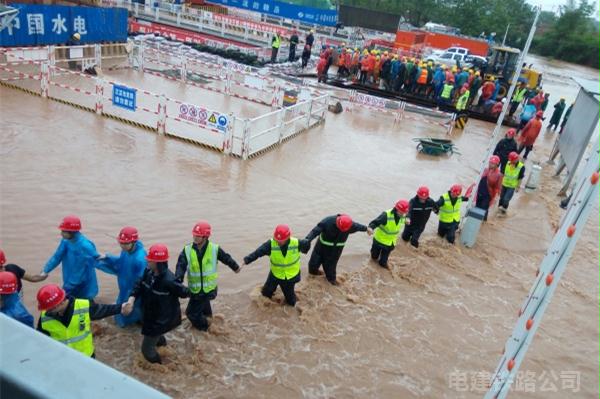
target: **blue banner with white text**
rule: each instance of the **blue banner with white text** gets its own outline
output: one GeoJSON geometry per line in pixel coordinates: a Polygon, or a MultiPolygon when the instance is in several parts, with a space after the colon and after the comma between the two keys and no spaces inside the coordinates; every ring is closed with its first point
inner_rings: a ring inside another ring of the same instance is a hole
{"type": "MultiPolygon", "coordinates": [[[[286,1],[264,0],[209,0],[209,2],[227,6],[239,8],[262,13],[300,21],[313,24],[329,26],[335,26],[337,22],[337,12],[335,8],[331,9],[325,8],[318,8],[302,5],[304,1],[296,0],[294,5],[286,1]]],[[[331,3],[327,0],[327,4],[331,3]]]]}
{"type": "Polygon", "coordinates": [[[10,5],[20,10],[18,16],[8,23],[7,27],[0,32],[0,46],[31,46],[57,44],[66,44],[74,33],[78,33],[80,37],[79,43],[122,42],[127,40],[127,10],[122,8],[105,8],[70,6],[38,5],[14,3],[10,5]]]}

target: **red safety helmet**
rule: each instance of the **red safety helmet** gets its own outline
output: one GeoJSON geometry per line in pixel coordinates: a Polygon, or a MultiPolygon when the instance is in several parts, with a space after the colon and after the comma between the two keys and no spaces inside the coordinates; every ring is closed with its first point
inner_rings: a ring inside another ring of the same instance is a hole
{"type": "Polygon", "coordinates": [[[544,113],[542,112],[544,111],[539,110],[541,111],[537,111],[536,116],[536,118],[540,119],[542,118],[544,113]]]}
{"type": "Polygon", "coordinates": [[[17,278],[15,274],[3,270],[0,274],[0,295],[5,295],[12,294],[17,292],[17,278]]]}
{"type": "Polygon", "coordinates": [[[516,130],[513,128],[509,129],[506,133],[506,136],[510,138],[514,138],[514,137],[516,134],[516,130]]]}
{"type": "Polygon", "coordinates": [[[6,262],[6,258],[4,253],[0,248],[0,266],[4,265],[6,262]]]}
{"type": "Polygon", "coordinates": [[[429,197],[430,193],[429,188],[426,186],[422,186],[418,188],[417,192],[417,196],[422,199],[426,199],[429,197]]]}
{"type": "Polygon", "coordinates": [[[457,197],[461,195],[462,193],[463,187],[459,184],[453,184],[455,185],[451,186],[450,191],[451,194],[457,197]]]}
{"type": "Polygon", "coordinates": [[[192,231],[193,236],[196,237],[210,237],[211,233],[211,226],[208,222],[204,221],[199,221],[194,227],[192,231]]]}
{"type": "Polygon", "coordinates": [[[78,216],[70,215],[65,217],[64,217],[62,221],[59,226],[60,231],[75,232],[80,231],[82,226],[81,225],[81,221],[78,216]]]}
{"type": "Polygon", "coordinates": [[[291,235],[291,231],[288,225],[286,224],[279,224],[281,225],[277,225],[274,231],[273,237],[276,241],[281,242],[283,242],[289,239],[291,235]]]}
{"type": "Polygon", "coordinates": [[[168,261],[169,257],[168,249],[166,245],[162,244],[153,244],[149,249],[146,259],[147,261],[158,262],[164,262],[168,261]]]}
{"type": "Polygon", "coordinates": [[[138,232],[138,231],[135,227],[127,226],[122,228],[117,239],[119,243],[126,244],[131,243],[137,241],[139,237],[138,232]]]}
{"type": "Polygon", "coordinates": [[[500,157],[496,155],[492,155],[489,160],[489,163],[496,164],[494,165],[499,165],[500,163],[500,157]]]}
{"type": "Polygon", "coordinates": [[[51,309],[59,305],[65,299],[66,295],[65,291],[62,288],[55,284],[49,284],[40,288],[37,294],[38,309],[42,311],[46,311],[51,309]]]}
{"type": "Polygon", "coordinates": [[[409,202],[406,200],[400,200],[395,204],[395,208],[397,212],[404,214],[408,213],[409,207],[409,202]]]}
{"type": "Polygon", "coordinates": [[[517,152],[513,151],[509,153],[508,158],[510,162],[513,162],[518,160],[519,158],[519,154],[517,152]]]}
{"type": "Polygon", "coordinates": [[[341,214],[337,216],[336,221],[336,225],[338,229],[342,232],[346,232],[352,227],[353,223],[353,222],[352,218],[348,215],[344,214],[341,214]]]}

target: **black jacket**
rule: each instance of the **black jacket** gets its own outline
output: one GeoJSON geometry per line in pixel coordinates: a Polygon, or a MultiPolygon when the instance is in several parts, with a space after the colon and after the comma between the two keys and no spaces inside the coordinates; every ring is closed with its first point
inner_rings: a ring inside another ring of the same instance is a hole
{"type": "MultiPolygon", "coordinates": [[[[330,242],[337,244],[338,243],[345,243],[350,233],[351,234],[360,231],[367,231],[367,226],[354,222],[351,227],[347,232],[341,232],[337,227],[336,220],[339,215],[329,216],[320,221],[307,235],[304,239],[311,241],[322,234],[324,240],[330,242]]],[[[316,245],[320,247],[320,240],[318,240],[316,245]]],[[[344,247],[335,247],[341,249],[344,247]]]]}
{"type": "Polygon", "coordinates": [[[423,204],[420,200],[418,196],[414,196],[409,202],[409,211],[407,217],[410,221],[411,226],[420,228],[424,228],[430,217],[432,211],[437,209],[437,206],[435,202],[432,198],[427,198],[423,204]]]}
{"type": "Polygon", "coordinates": [[[179,298],[189,297],[190,293],[187,287],[176,281],[174,275],[168,268],[168,263],[158,263],[159,271],[158,275],[149,269],[145,270],[142,278],[138,281],[131,294],[132,297],[141,298],[143,315],[142,320],[143,324],[142,329],[142,334],[148,336],[156,336],[161,335],[173,329],[181,324],[181,312],[179,298]]]}
{"type": "Polygon", "coordinates": [[[498,142],[496,146],[493,154],[499,156],[503,165],[508,161],[508,157],[509,153],[513,151],[517,152],[517,145],[516,141],[512,138],[503,138],[498,142]]]}
{"type": "Polygon", "coordinates": [[[314,36],[311,32],[306,38],[306,44],[308,44],[312,48],[314,41],[314,36]]]}
{"type": "MultiPolygon", "coordinates": [[[[91,320],[97,320],[121,313],[121,304],[112,304],[110,305],[100,304],[90,301],[89,315],[91,320]]],[[[67,299],[69,303],[64,313],[61,315],[51,312],[47,312],[46,315],[55,319],[61,323],[66,327],[70,324],[74,310],[75,298],[68,295],[67,299]]],[[[40,318],[37,325],[37,330],[49,336],[49,332],[43,329],[40,318]]]]}

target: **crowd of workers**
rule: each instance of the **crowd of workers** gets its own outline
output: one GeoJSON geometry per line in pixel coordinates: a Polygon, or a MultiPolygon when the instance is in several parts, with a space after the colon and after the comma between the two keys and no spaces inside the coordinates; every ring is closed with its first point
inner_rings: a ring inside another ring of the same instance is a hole
{"type": "MultiPolygon", "coordinates": [[[[295,286],[300,280],[301,254],[310,252],[312,241],[317,239],[308,264],[309,274],[322,275],[333,285],[338,285],[337,264],[350,234],[364,232],[373,237],[370,252],[371,258],[383,268],[389,268],[389,256],[396,246],[399,238],[415,247],[419,248],[419,240],[433,211],[439,215],[437,234],[453,245],[460,221],[463,202],[469,199],[472,187],[463,195],[463,186],[455,184],[435,201],[426,186],[419,187],[413,199],[397,201],[392,208],[385,210],[367,225],[356,222],[347,214],[332,215],[321,220],[303,239],[292,236],[290,226],[283,224],[276,226],[273,235],[251,253],[244,257],[242,266],[220,246],[211,240],[212,228],[208,222],[200,221],[192,229],[192,241],[184,246],[178,257],[174,273],[168,268],[169,250],[164,244],[154,244],[146,251],[136,228],[128,226],[121,229],[117,237],[121,251],[118,256],[109,254],[102,256],[97,252],[95,244],[83,234],[81,220],[76,216],[65,216],[59,226],[61,239],[55,252],[48,260],[39,274],[32,274],[14,264],[7,264],[4,252],[0,250],[0,312],[34,328],[34,318],[22,303],[22,281],[41,282],[61,264],[63,285],[46,284],[37,293],[39,316],[37,330],[87,356],[95,357],[91,321],[114,315],[118,327],[141,324],[142,341],[141,352],[150,363],[161,363],[161,358],[156,348],[167,344],[164,335],[182,323],[179,298],[189,298],[185,313],[192,326],[203,331],[208,330],[212,313],[211,301],[216,298],[218,287],[218,262],[224,263],[236,273],[262,256],[269,256],[270,271],[261,291],[263,296],[271,298],[280,286],[287,305],[296,306],[295,286]],[[96,269],[116,276],[119,292],[115,304],[100,304],[93,301],[99,292],[96,269]]],[[[502,179],[501,205],[509,202],[513,192],[519,189],[525,167],[510,152],[502,179]]]]}

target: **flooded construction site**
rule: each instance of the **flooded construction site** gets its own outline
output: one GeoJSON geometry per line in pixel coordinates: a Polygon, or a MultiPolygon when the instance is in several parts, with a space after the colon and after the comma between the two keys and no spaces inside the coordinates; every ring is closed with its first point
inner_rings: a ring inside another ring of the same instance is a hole
{"type": "MultiPolygon", "coordinates": [[[[278,84],[259,71],[248,71],[236,89],[199,63],[194,79],[168,78],[158,59],[142,68],[103,68],[102,79],[109,84],[123,84],[138,89],[138,106],[149,110],[127,124],[122,110],[106,118],[114,100],[100,100],[97,81],[60,69],[51,77],[48,96],[61,102],[0,85],[2,132],[0,136],[1,219],[0,240],[12,260],[36,274],[56,248],[60,235],[55,225],[67,213],[81,216],[83,233],[95,243],[100,254],[120,252],[116,237],[121,226],[137,226],[144,246],[164,242],[171,252],[170,267],[174,271],[177,255],[191,239],[191,227],[201,218],[212,223],[212,239],[239,261],[271,237],[276,224],[288,223],[294,237],[303,238],[323,217],[341,212],[366,225],[401,198],[411,199],[420,185],[428,185],[435,200],[457,182],[466,187],[475,183],[495,125],[472,118],[463,130],[448,129],[453,116],[406,111],[402,115],[350,103],[348,91],[317,84],[314,79],[296,84],[283,80],[278,84]],[[459,152],[436,157],[417,152],[415,137],[451,139],[459,152]],[[191,124],[182,117],[182,105],[215,114],[217,122],[191,124]],[[288,84],[303,101],[288,109],[281,107],[288,84]],[[325,109],[339,100],[345,111],[337,115],[325,109]],[[86,96],[60,85],[76,87],[91,94],[86,96]]],[[[214,317],[208,332],[195,331],[188,320],[165,336],[169,345],[159,349],[164,364],[148,364],[141,355],[139,326],[119,329],[111,318],[95,322],[96,359],[175,398],[207,397],[238,398],[482,398],[525,297],[564,212],[559,206],[561,181],[546,162],[557,134],[544,130],[525,166],[539,163],[543,170],[538,190],[517,193],[506,216],[493,207],[474,248],[448,244],[436,235],[437,216],[432,217],[417,249],[400,241],[390,258],[390,270],[379,267],[369,256],[371,238],[364,233],[351,235],[338,265],[338,287],[307,273],[308,254],[302,256],[302,280],[296,287],[298,302],[295,308],[284,306],[280,290],[271,301],[259,293],[270,267],[267,257],[243,267],[239,275],[220,267],[218,297],[213,302],[214,317]]],[[[542,398],[595,397],[598,392],[598,201],[522,368],[522,374],[513,387],[514,397],[542,398]],[[577,375],[577,392],[564,389],[577,375]]],[[[572,103],[579,89],[570,77],[597,78],[596,70],[529,57],[545,73],[544,89],[554,101],[563,96],[572,103]]],[[[112,303],[119,292],[115,278],[98,271],[100,290],[97,302],[112,303]]],[[[26,285],[23,298],[30,312],[37,316],[34,285],[26,285]]],[[[46,280],[60,284],[60,273],[55,272],[46,280]]],[[[31,78],[27,91],[41,84],[31,78]]]]}

